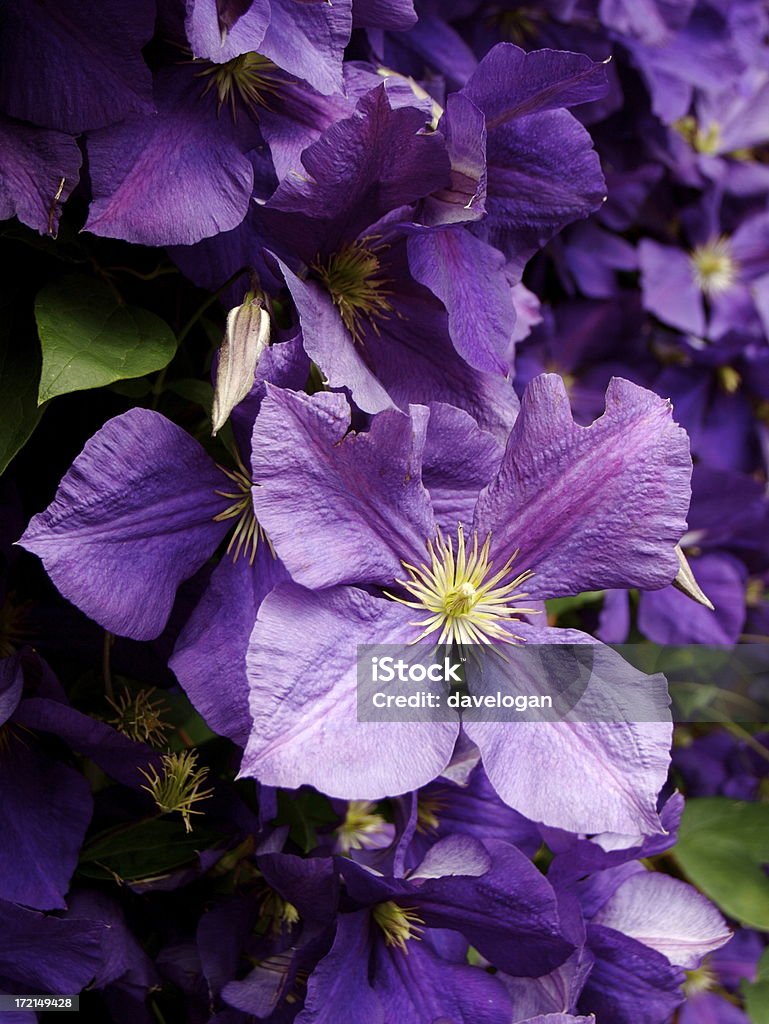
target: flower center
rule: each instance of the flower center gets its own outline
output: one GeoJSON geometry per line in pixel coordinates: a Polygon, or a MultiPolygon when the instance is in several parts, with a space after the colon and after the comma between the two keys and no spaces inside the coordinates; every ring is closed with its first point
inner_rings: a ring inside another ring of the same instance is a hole
{"type": "Polygon", "coordinates": [[[380,263],[381,246],[377,246],[375,239],[362,237],[329,257],[324,264],[318,257],[311,267],[318,275],[330,294],[345,325],[356,342],[361,342],[366,322],[379,335],[379,321],[389,319],[394,311],[389,299],[391,292],[388,287],[392,282],[383,275],[380,263]]]}
{"type": "Polygon", "coordinates": [[[231,500],[231,505],[213,517],[215,521],[235,520],[236,525],[227,547],[227,554],[232,554],[235,563],[242,552],[248,556],[249,564],[253,565],[255,560],[260,537],[270,546],[254,514],[251,492],[253,483],[239,459],[236,470],[230,470],[222,466],[217,467],[236,485],[233,490],[215,492],[220,496],[231,500]]]}
{"type": "Polygon", "coordinates": [[[410,578],[396,581],[417,600],[411,601],[388,593],[389,597],[410,607],[428,611],[429,617],[411,624],[424,629],[413,644],[439,631],[438,644],[488,644],[497,641],[512,643],[523,639],[508,631],[509,619],[525,614],[535,614],[536,610],[515,604],[529,595],[519,589],[534,574],[528,569],[509,579],[517,550],[500,570],[495,572],[489,555],[491,533],[480,547],[477,534],[473,532],[471,545],[466,543],[463,528],[460,523],[457,532],[456,546],[452,537],[444,538],[439,530],[436,540],[426,542],[431,564],[418,567],[402,562],[410,578]]]}
{"type": "Polygon", "coordinates": [[[211,89],[216,89],[219,112],[226,103],[230,107],[234,121],[237,119],[237,104],[238,100],[252,113],[256,113],[258,107],[268,108],[270,98],[278,94],[279,88],[282,83],[277,65],[258,53],[248,52],[221,64],[205,62],[207,66],[197,72],[198,77],[208,79],[202,95],[206,95],[211,89]]]}
{"type": "Polygon", "coordinates": [[[337,838],[336,848],[339,853],[346,855],[353,850],[376,848],[382,845],[382,839],[386,842],[392,829],[381,814],[376,812],[376,804],[368,801],[350,801],[344,821],[336,830],[337,838]]]}
{"type": "Polygon", "coordinates": [[[126,688],[116,700],[106,698],[116,713],[115,717],[109,720],[109,724],[133,740],[160,745],[165,739],[166,732],[171,728],[170,724],[163,720],[163,715],[169,710],[161,699],[153,699],[154,688],[144,689],[133,695],[126,688]]]}
{"type": "Polygon", "coordinates": [[[284,928],[288,930],[300,921],[299,912],[295,906],[283,898],[275,890],[269,890],[262,899],[261,906],[261,913],[269,923],[270,930],[273,935],[279,935],[283,932],[284,928]]]}
{"type": "Polygon", "coordinates": [[[423,921],[416,913],[414,908],[405,908],[400,906],[392,901],[387,901],[375,905],[372,912],[374,920],[384,934],[386,945],[399,948],[404,953],[408,952],[406,944],[410,939],[419,940],[423,931],[423,921]]]}
{"type": "Polygon", "coordinates": [[[718,985],[718,979],[712,967],[706,962],[698,968],[686,972],[686,979],[683,986],[683,990],[687,997],[710,990],[718,985]]]}
{"type": "Polygon", "coordinates": [[[673,123],[672,127],[696,151],[703,154],[716,154],[721,144],[721,126],[716,122],[711,122],[706,131],[701,127],[693,116],[686,115],[673,123]]]}
{"type": "Polygon", "coordinates": [[[729,239],[725,236],[720,236],[694,249],[690,255],[690,262],[695,282],[702,292],[707,295],[716,295],[728,291],[734,283],[739,267],[732,254],[729,239]]]}
{"type": "Polygon", "coordinates": [[[204,813],[195,808],[195,804],[206,799],[212,795],[214,789],[200,790],[201,786],[208,776],[207,767],[197,768],[197,753],[193,750],[187,750],[180,753],[166,754],[161,756],[162,774],[152,765],[149,770],[139,769],[149,784],[141,787],[151,794],[159,810],[165,814],[177,812],[181,814],[187,832],[192,832],[191,815],[204,813]]]}

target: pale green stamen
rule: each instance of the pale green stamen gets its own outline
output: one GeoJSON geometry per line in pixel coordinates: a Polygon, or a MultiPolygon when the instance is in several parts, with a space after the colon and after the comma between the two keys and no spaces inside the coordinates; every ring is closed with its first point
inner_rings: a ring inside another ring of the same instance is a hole
{"type": "Polygon", "coordinates": [[[147,742],[158,745],[164,742],[166,732],[172,727],[163,720],[163,714],[169,710],[162,700],[153,700],[154,687],[147,690],[143,689],[133,695],[127,689],[115,700],[108,697],[108,701],[117,714],[110,722],[116,729],[136,741],[147,742]]]}
{"type": "Polygon", "coordinates": [[[236,485],[236,490],[215,492],[220,496],[231,500],[231,505],[213,517],[216,522],[235,520],[236,524],[227,548],[227,554],[231,554],[235,563],[243,552],[248,556],[249,564],[254,564],[260,538],[266,541],[264,534],[256,518],[253,507],[251,492],[253,484],[243,465],[239,461],[237,470],[230,470],[221,466],[217,467],[236,485]]]}
{"type": "Polygon", "coordinates": [[[352,850],[368,849],[377,844],[377,839],[387,824],[383,816],[376,811],[376,804],[368,801],[353,801],[349,802],[347,812],[343,822],[336,830],[337,840],[336,847],[339,852],[347,856],[352,850]]]}
{"type": "Polygon", "coordinates": [[[162,775],[152,765],[148,771],[140,769],[149,784],[141,787],[151,794],[160,811],[165,814],[177,812],[181,814],[187,831],[192,831],[190,815],[204,813],[194,808],[195,804],[211,796],[213,789],[201,790],[200,787],[208,776],[208,768],[197,768],[197,755],[195,751],[190,750],[179,753],[161,755],[162,775]]]}
{"type": "Polygon", "coordinates": [[[345,325],[356,342],[361,342],[366,322],[378,336],[379,330],[378,321],[389,319],[394,311],[389,299],[391,292],[388,287],[392,282],[383,275],[379,259],[384,247],[377,245],[374,238],[362,238],[334,253],[324,262],[318,257],[310,268],[318,275],[330,294],[345,325]]]}
{"type": "Polygon", "coordinates": [[[208,79],[202,95],[206,95],[212,89],[216,89],[219,112],[226,103],[230,107],[233,119],[237,119],[237,101],[241,101],[247,109],[253,113],[260,107],[269,108],[269,99],[277,94],[282,83],[277,66],[267,58],[257,53],[252,52],[241,55],[225,63],[219,64],[209,64],[197,73],[199,77],[208,79]]]}
{"type": "Polygon", "coordinates": [[[408,952],[406,943],[412,939],[419,941],[424,930],[421,926],[425,923],[416,913],[414,908],[403,908],[391,900],[375,905],[372,911],[373,918],[384,934],[386,945],[398,948],[404,953],[408,952]]]}
{"type": "Polygon", "coordinates": [[[495,641],[513,643],[523,638],[510,633],[507,628],[512,618],[526,614],[536,614],[536,610],[513,603],[528,598],[519,588],[534,575],[529,569],[508,580],[512,566],[518,554],[517,550],[499,571],[495,572],[489,555],[491,540],[490,533],[480,549],[477,535],[474,531],[471,546],[466,545],[463,528],[458,525],[456,551],[452,537],[445,539],[439,530],[436,540],[426,542],[431,564],[418,567],[402,562],[411,579],[396,581],[417,600],[410,601],[388,592],[389,597],[410,607],[429,611],[428,617],[411,625],[424,628],[415,643],[439,631],[438,644],[489,644],[495,641]]]}
{"type": "Polygon", "coordinates": [[[705,295],[716,295],[728,291],[735,282],[739,267],[733,256],[729,239],[725,236],[720,236],[694,249],[690,255],[690,263],[695,283],[705,295]]]}

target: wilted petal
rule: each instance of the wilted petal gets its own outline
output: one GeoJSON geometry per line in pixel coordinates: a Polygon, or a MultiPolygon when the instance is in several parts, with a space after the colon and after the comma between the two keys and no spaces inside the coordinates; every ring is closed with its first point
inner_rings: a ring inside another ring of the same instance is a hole
{"type": "Polygon", "coordinates": [[[480,495],[474,524],[481,537],[492,532],[492,551],[501,565],[519,549],[517,565],[535,572],[525,588],[533,598],[544,598],[614,587],[658,588],[672,581],[679,568],[675,547],[684,532],[690,496],[691,463],[686,433],[674,423],[669,402],[621,378],[613,378],[607,390],[605,413],[589,427],[575,425],[562,379],[553,374],[540,376],[528,385],[498,476],[480,495]]]}
{"type": "Polygon", "coordinates": [[[263,784],[295,788],[307,783],[332,796],[348,799],[378,799],[416,789],[441,773],[450,760],[458,730],[456,722],[357,722],[357,644],[407,644],[413,637],[413,611],[394,602],[382,600],[349,586],[314,593],[289,583],[274,590],[263,602],[250,642],[247,660],[253,727],[240,769],[240,776],[257,777],[263,784]]]}
{"type": "Polygon", "coordinates": [[[137,408],[111,420],[89,441],[64,478],[50,507],[32,519],[19,544],[41,557],[49,575],[64,596],[109,631],[139,639],[152,639],[161,632],[169,615],[178,584],[193,574],[212,554],[229,526],[226,522],[214,522],[213,517],[224,509],[228,501],[215,493],[232,486],[191,436],[156,412],[137,408]]]}
{"type": "Polygon", "coordinates": [[[80,148],[72,137],[58,132],[42,130],[14,122],[0,115],[0,221],[16,215],[21,222],[43,234],[55,235],[58,228],[60,209],[78,182],[81,160],[80,148]]]}
{"type": "Polygon", "coordinates": [[[233,409],[246,397],[253,387],[258,363],[270,340],[270,316],[260,298],[247,296],[243,303],[229,311],[227,318],[226,333],[219,350],[219,361],[217,366],[212,415],[212,433],[216,434],[228,419],[233,409]]]}
{"type": "Polygon", "coordinates": [[[593,918],[595,924],[615,929],[662,953],[673,965],[691,969],[698,967],[704,956],[723,946],[731,937],[731,932],[721,914],[707,899],[685,882],[657,872],[648,871],[634,874],[622,883],[593,918]]]}
{"type": "Polygon", "coordinates": [[[269,386],[255,425],[252,452],[255,513],[294,580],[315,589],[339,583],[372,582],[391,584],[402,571],[401,561],[424,557],[425,542],[435,532],[432,511],[420,475],[427,411],[416,408],[412,417],[393,409],[374,418],[368,433],[346,434],[350,424],[350,407],[343,396],[323,392],[311,397],[269,386]]]}

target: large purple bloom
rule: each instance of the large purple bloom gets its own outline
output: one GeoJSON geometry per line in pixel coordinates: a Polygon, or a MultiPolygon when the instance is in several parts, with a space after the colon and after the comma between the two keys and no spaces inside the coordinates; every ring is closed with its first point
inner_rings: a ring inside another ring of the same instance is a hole
{"type": "MultiPolygon", "coordinates": [[[[574,425],[561,380],[547,375],[531,383],[504,453],[465,413],[447,407],[413,408],[410,417],[392,410],[375,417],[368,433],[346,436],[350,414],[343,397],[325,394],[309,398],[272,388],[257,420],[252,454],[257,512],[295,583],[278,587],[262,605],[247,656],[254,724],[241,771],[269,783],[294,787],[308,782],[336,796],[371,799],[417,788],[444,771],[458,734],[455,723],[358,723],[355,715],[356,644],[409,644],[423,633],[475,642],[519,635],[534,643],[586,641],[584,636],[524,624],[516,613],[525,581],[526,602],[608,585],[611,580],[648,589],[666,585],[678,572],[674,548],[684,529],[689,496],[690,461],[685,435],[673,422],[666,402],[625,381],[615,380],[608,391],[606,414],[588,429],[574,425]],[[445,567],[453,547],[461,545],[482,569],[472,585],[448,572],[449,583],[419,590],[418,580],[445,567]],[[502,572],[494,584],[500,615],[473,615],[481,597],[475,588],[502,572]],[[414,609],[371,590],[373,586],[416,598],[416,618],[429,614],[417,628],[414,609]],[[398,589],[406,569],[410,594],[398,589]]],[[[659,830],[655,801],[666,771],[668,727],[661,725],[518,724],[514,731],[500,723],[465,724],[467,735],[480,747],[487,773],[502,798],[530,818],[576,831],[646,833],[659,830]],[[576,771],[582,780],[578,794],[567,783],[576,771]]]]}

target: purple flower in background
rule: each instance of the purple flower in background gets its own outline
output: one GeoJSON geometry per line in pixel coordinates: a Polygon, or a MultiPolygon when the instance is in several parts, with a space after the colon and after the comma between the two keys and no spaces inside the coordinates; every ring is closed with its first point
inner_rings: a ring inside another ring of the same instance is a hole
{"type": "MultiPolygon", "coordinates": [[[[521,621],[533,601],[607,585],[611,579],[648,588],[664,586],[678,572],[674,546],[683,532],[689,496],[690,461],[685,436],[673,423],[667,403],[627,382],[615,379],[607,393],[606,414],[588,429],[575,426],[561,380],[547,375],[531,383],[505,452],[464,413],[447,407],[414,408],[410,417],[392,410],[375,417],[368,433],[347,435],[350,413],[343,397],[326,394],[309,398],[271,388],[256,423],[252,453],[255,509],[294,582],[277,588],[262,605],[249,648],[248,667],[254,723],[241,770],[268,783],[294,787],[307,782],[335,796],[369,799],[419,788],[447,767],[457,736],[456,723],[358,723],[355,709],[356,644],[411,643],[421,636],[483,642],[520,637],[534,643],[581,642],[583,634],[553,631],[521,621]],[[383,586],[391,597],[370,590],[383,586]]],[[[512,730],[499,723],[465,723],[466,735],[479,746],[489,778],[502,798],[529,818],[568,829],[636,834],[658,831],[655,797],[664,777],[669,729],[665,726],[538,725],[521,723],[512,730]],[[583,781],[578,796],[556,782],[544,792],[540,782],[577,771],[583,781]],[[604,758],[615,764],[618,777],[606,773],[604,758]],[[642,748],[643,768],[629,768],[642,748]]]]}

